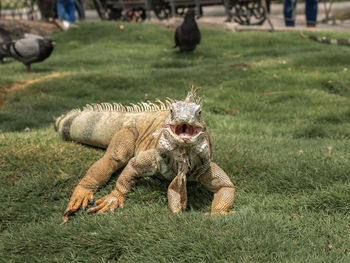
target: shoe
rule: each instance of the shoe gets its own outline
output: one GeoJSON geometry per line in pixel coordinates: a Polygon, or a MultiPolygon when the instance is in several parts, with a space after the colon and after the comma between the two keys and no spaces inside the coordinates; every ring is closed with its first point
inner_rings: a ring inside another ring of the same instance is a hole
{"type": "Polygon", "coordinates": [[[307,28],[315,28],[316,26],[316,24],[307,24],[307,28]]]}

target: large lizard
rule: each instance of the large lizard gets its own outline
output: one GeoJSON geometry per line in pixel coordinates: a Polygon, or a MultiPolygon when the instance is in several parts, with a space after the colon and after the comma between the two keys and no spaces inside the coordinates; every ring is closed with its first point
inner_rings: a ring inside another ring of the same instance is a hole
{"type": "Polygon", "coordinates": [[[350,46],[350,39],[328,39],[325,37],[318,37],[314,35],[306,35],[301,32],[300,31],[300,36],[306,39],[310,39],[320,43],[330,44],[339,45],[343,45],[350,46]]]}
{"type": "Polygon", "coordinates": [[[165,104],[159,101],[159,105],[152,103],[139,103],[138,105],[124,106],[120,104],[104,104],[88,105],[82,110],[73,110],[57,119],[55,125],[56,129],[65,140],[70,140],[107,149],[105,155],[91,166],[84,177],[75,188],[63,216],[63,222],[68,221],[70,215],[81,207],[85,209],[89,202],[93,201],[94,194],[101,186],[107,182],[115,171],[125,166],[118,179],[114,190],[109,194],[97,200],[94,206],[87,211],[102,213],[108,210],[114,211],[118,207],[123,208],[126,194],[130,191],[132,186],[138,178],[145,176],[160,175],[171,181],[168,190],[168,203],[172,212],[176,213],[186,208],[187,200],[186,181],[198,181],[206,188],[215,194],[211,207],[211,214],[227,212],[234,202],[234,186],[225,172],[216,164],[212,160],[210,137],[203,119],[201,107],[201,99],[196,98],[196,89],[192,88],[184,101],[167,100],[165,104]]]}

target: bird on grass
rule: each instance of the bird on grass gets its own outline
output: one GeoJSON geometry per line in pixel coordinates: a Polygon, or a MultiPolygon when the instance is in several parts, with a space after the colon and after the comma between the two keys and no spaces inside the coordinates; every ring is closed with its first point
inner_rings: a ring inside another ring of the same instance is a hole
{"type": "Polygon", "coordinates": [[[201,34],[199,30],[198,26],[195,20],[195,14],[194,9],[189,9],[186,14],[184,18],[184,20],[182,24],[176,28],[175,35],[175,46],[173,47],[180,47],[180,51],[183,52],[194,51],[196,47],[200,42],[201,38],[201,34]]]}
{"type": "Polygon", "coordinates": [[[12,39],[9,32],[6,30],[0,27],[0,60],[4,65],[4,58],[9,56],[8,55],[8,54],[6,46],[8,43],[12,42],[12,39]]]}
{"type": "Polygon", "coordinates": [[[9,56],[23,63],[27,68],[28,73],[32,73],[31,64],[43,61],[50,56],[54,48],[55,44],[54,40],[50,37],[44,37],[36,35],[30,34],[24,36],[24,38],[14,41],[7,44],[7,51],[9,56]]]}

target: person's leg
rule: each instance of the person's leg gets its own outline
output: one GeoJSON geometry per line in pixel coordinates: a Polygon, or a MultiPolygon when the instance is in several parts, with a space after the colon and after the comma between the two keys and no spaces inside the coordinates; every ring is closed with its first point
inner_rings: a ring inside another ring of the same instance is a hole
{"type": "Polygon", "coordinates": [[[267,11],[270,15],[270,12],[271,0],[266,0],[266,5],[267,11]]]}
{"type": "Polygon", "coordinates": [[[294,14],[296,6],[297,0],[284,0],[284,7],[283,11],[284,13],[285,25],[288,26],[295,26],[295,14],[294,14]]]}
{"type": "Polygon", "coordinates": [[[75,23],[76,20],[75,15],[75,0],[66,0],[66,20],[72,23],[75,23]]]}
{"type": "Polygon", "coordinates": [[[38,6],[40,11],[42,20],[46,20],[47,18],[46,8],[45,1],[41,0],[38,0],[37,3],[38,6]]]}
{"type": "Polygon", "coordinates": [[[64,20],[65,18],[65,9],[64,0],[57,0],[57,11],[58,17],[60,20],[64,20]]]}
{"type": "Polygon", "coordinates": [[[75,2],[76,11],[78,12],[79,19],[80,21],[85,20],[85,12],[83,2],[82,0],[79,0],[75,2]]]}
{"type": "Polygon", "coordinates": [[[306,0],[305,7],[305,11],[307,26],[310,27],[315,27],[317,22],[318,1],[319,0],[306,0]]]}

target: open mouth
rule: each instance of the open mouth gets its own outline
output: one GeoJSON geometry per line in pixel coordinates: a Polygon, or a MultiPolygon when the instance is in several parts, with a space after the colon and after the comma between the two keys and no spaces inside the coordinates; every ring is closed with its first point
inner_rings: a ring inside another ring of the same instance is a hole
{"type": "Polygon", "coordinates": [[[200,133],[201,129],[201,128],[191,125],[187,123],[178,123],[180,124],[173,125],[169,125],[171,131],[178,136],[185,137],[193,137],[200,133]]]}

